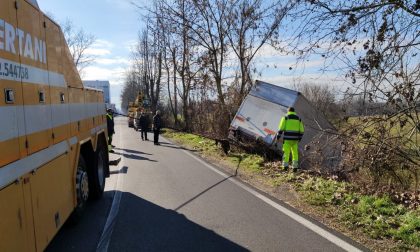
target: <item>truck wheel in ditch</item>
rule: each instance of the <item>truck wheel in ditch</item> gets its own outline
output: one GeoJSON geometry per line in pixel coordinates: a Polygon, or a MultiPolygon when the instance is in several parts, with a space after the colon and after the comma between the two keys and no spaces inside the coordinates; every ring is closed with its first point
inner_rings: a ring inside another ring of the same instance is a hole
{"type": "Polygon", "coordinates": [[[83,212],[86,207],[87,202],[89,197],[89,182],[86,163],[84,160],[83,156],[80,155],[78,164],[77,169],[75,183],[77,200],[77,204],[70,218],[70,222],[73,224],[77,223],[81,217],[83,212]]]}
{"type": "Polygon", "coordinates": [[[106,155],[106,146],[105,144],[101,144],[95,153],[95,157],[94,166],[90,173],[91,173],[89,177],[90,181],[89,180],[90,190],[90,195],[92,199],[98,199],[102,197],[104,191],[105,185],[105,180],[107,172],[108,165],[106,155]]]}

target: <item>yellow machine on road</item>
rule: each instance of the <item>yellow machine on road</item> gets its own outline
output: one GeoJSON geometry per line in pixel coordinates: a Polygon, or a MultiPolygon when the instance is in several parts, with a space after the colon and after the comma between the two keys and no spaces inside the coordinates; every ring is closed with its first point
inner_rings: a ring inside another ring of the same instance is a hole
{"type": "Polygon", "coordinates": [[[1,0],[0,5],[0,229],[0,251],[43,251],[72,213],[76,215],[83,209],[88,198],[97,198],[102,195],[105,183],[105,177],[109,175],[105,110],[105,105],[102,92],[84,87],[74,64],[60,27],[40,11],[36,0],[1,0]]]}
{"type": "Polygon", "coordinates": [[[133,127],[135,130],[139,130],[138,121],[141,112],[144,112],[146,116],[147,116],[149,121],[149,115],[151,112],[149,99],[145,96],[143,92],[139,92],[134,102],[130,102],[129,104],[128,111],[128,121],[129,127],[133,127]]]}
{"type": "Polygon", "coordinates": [[[133,102],[129,102],[128,111],[127,110],[128,114],[127,113],[128,117],[128,127],[134,127],[134,119],[137,109],[137,107],[133,105],[135,104],[133,102]]]}

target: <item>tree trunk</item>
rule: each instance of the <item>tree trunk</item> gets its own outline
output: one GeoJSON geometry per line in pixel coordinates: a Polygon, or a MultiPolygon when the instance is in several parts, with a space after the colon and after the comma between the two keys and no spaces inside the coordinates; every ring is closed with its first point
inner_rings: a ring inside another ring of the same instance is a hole
{"type": "Polygon", "coordinates": [[[168,64],[166,64],[167,80],[167,86],[169,102],[170,107],[172,115],[173,115],[174,119],[174,125],[176,128],[177,124],[177,120],[176,115],[174,108],[174,106],[172,102],[171,92],[170,81],[170,70],[168,64]]]}
{"type": "Polygon", "coordinates": [[[177,78],[176,80],[177,73],[176,52],[175,48],[172,53],[172,56],[174,68],[174,74],[173,78],[174,86],[174,109],[173,114],[174,112],[174,118],[175,126],[178,126],[179,122],[178,121],[178,110],[177,95],[178,97],[177,90],[177,78]]]}

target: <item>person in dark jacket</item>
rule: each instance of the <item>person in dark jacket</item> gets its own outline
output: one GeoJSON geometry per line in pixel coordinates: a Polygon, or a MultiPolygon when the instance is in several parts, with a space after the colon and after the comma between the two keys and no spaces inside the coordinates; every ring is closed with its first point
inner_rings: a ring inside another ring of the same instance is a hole
{"type": "Polygon", "coordinates": [[[112,143],[112,139],[114,132],[115,134],[114,127],[114,118],[112,109],[107,109],[107,113],[106,116],[107,120],[108,138],[108,148],[109,152],[113,152],[112,147],[113,147],[112,143]]]}
{"type": "Polygon", "coordinates": [[[139,119],[139,124],[141,132],[141,138],[143,142],[145,140],[148,141],[147,135],[148,125],[148,119],[146,115],[145,115],[143,111],[142,111],[140,116],[139,119]]]}
{"type": "Polygon", "coordinates": [[[153,124],[154,140],[154,144],[156,145],[160,145],[159,142],[159,133],[162,125],[161,124],[161,119],[160,112],[161,111],[157,110],[155,116],[153,118],[153,124]]]}

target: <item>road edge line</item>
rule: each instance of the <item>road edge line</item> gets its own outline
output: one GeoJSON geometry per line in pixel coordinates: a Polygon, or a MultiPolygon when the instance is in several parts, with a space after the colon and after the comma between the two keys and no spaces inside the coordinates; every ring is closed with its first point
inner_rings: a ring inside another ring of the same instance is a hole
{"type": "MultiPolygon", "coordinates": [[[[112,203],[103,231],[99,240],[96,250],[96,252],[107,252],[108,250],[111,238],[115,224],[116,217],[118,216],[120,204],[122,196],[122,192],[120,186],[123,184],[124,178],[120,172],[118,175],[116,184],[114,189],[115,191],[114,197],[112,203]]],[[[120,167],[125,167],[124,162],[125,164],[125,159],[123,155],[122,157],[121,163],[120,167]]],[[[121,135],[120,133],[120,138],[118,139],[121,139],[121,135]]],[[[122,152],[126,152],[123,149],[122,152]]]]}

